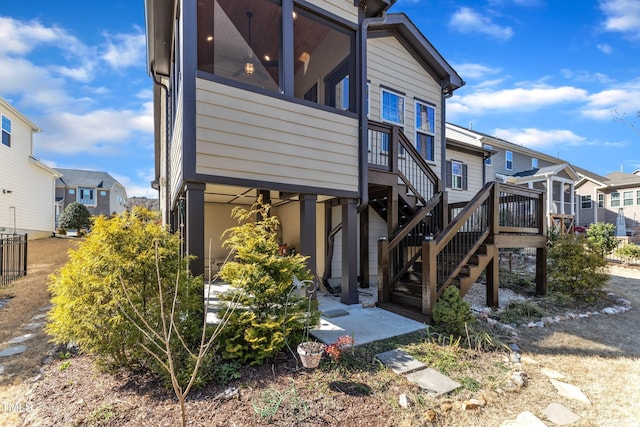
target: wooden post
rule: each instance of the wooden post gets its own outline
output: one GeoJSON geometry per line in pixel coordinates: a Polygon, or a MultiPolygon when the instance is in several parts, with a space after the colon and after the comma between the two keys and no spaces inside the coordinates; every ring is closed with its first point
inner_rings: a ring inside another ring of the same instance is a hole
{"type": "Polygon", "coordinates": [[[546,295],[547,291],[547,283],[546,279],[547,273],[546,269],[547,269],[546,257],[547,247],[536,248],[536,295],[546,295]]]}
{"type": "Polygon", "coordinates": [[[369,266],[370,262],[369,245],[369,209],[367,206],[360,214],[360,233],[359,237],[360,253],[360,288],[369,288],[370,284],[369,266]]]}
{"type": "Polygon", "coordinates": [[[389,243],[386,237],[380,237],[378,241],[378,302],[383,303],[390,302],[389,275],[389,243]]]}
{"type": "Polygon", "coordinates": [[[486,270],[486,303],[488,307],[497,308],[499,305],[499,294],[498,296],[499,288],[499,256],[498,258],[499,251],[495,245],[487,245],[487,254],[491,256],[491,259],[487,265],[486,270]]]}
{"type": "Polygon", "coordinates": [[[422,244],[422,256],[423,260],[422,265],[422,313],[428,316],[431,322],[432,320],[432,311],[437,299],[437,274],[436,243],[434,239],[429,236],[422,244]]]}

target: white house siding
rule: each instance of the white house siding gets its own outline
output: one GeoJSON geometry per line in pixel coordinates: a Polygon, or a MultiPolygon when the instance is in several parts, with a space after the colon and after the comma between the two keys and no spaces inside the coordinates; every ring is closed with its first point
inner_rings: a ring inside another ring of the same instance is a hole
{"type": "Polygon", "coordinates": [[[109,213],[114,213],[118,214],[126,210],[125,205],[127,199],[126,190],[121,184],[117,183],[109,191],[110,202],[109,206],[112,211],[109,213]]]}
{"type": "Polygon", "coordinates": [[[440,176],[440,166],[439,161],[441,153],[441,89],[439,84],[395,37],[380,37],[367,40],[367,55],[368,77],[370,84],[370,119],[382,122],[380,101],[381,85],[405,94],[405,120],[404,133],[410,141],[415,142],[415,98],[432,104],[435,108],[435,162],[431,164],[435,173],[440,176]]]}
{"type": "Polygon", "coordinates": [[[323,194],[327,189],[357,193],[358,189],[358,120],[354,118],[219,84],[197,78],[196,132],[197,144],[197,173],[209,175],[318,188],[318,194],[323,194]],[[218,102],[224,98],[224,105],[218,102]]]}
{"type": "Polygon", "coordinates": [[[596,191],[596,184],[590,181],[586,181],[576,189],[576,225],[587,226],[592,223],[596,222],[595,215],[597,209],[597,203],[598,203],[596,191]],[[581,196],[586,196],[591,195],[592,207],[583,210],[581,202],[581,196]]]}
{"type": "Polygon", "coordinates": [[[330,13],[348,21],[353,22],[357,22],[358,18],[358,7],[354,5],[354,2],[350,0],[317,0],[312,3],[317,6],[325,10],[330,13]]]}
{"type": "Polygon", "coordinates": [[[479,156],[459,151],[456,151],[450,147],[447,148],[446,156],[447,160],[454,160],[459,161],[467,166],[467,190],[460,190],[449,188],[446,189],[448,193],[448,203],[467,202],[473,198],[483,186],[483,159],[479,156]]]}
{"type": "Polygon", "coordinates": [[[0,233],[14,233],[14,211],[15,213],[15,232],[20,233],[28,233],[30,238],[38,238],[50,236],[55,229],[55,212],[54,208],[55,190],[55,172],[30,156],[32,155],[32,126],[0,102],[0,114],[11,119],[11,148],[0,143],[0,233]],[[2,190],[12,191],[3,194],[2,190]]]}

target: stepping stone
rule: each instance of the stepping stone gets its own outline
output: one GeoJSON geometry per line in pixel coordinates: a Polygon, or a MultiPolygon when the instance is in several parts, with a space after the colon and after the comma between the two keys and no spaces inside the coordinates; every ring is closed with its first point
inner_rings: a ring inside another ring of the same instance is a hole
{"type": "Polygon", "coordinates": [[[40,320],[46,318],[47,314],[43,313],[42,313],[34,315],[31,319],[33,321],[40,320]]]}
{"type": "Polygon", "coordinates": [[[425,368],[425,364],[417,360],[407,353],[398,349],[393,350],[375,355],[375,359],[379,361],[384,365],[392,369],[395,373],[400,375],[425,368]]]}
{"type": "Polygon", "coordinates": [[[26,350],[26,346],[22,345],[11,347],[10,347],[1,351],[0,352],[0,357],[7,357],[22,353],[26,350]]]}
{"type": "Polygon", "coordinates": [[[504,422],[500,424],[500,427],[546,427],[548,426],[533,414],[530,412],[526,411],[519,414],[515,420],[509,420],[504,422]]]}
{"type": "Polygon", "coordinates": [[[43,307],[38,311],[49,311],[52,307],[53,309],[53,305],[49,304],[49,305],[43,307]]]}
{"type": "Polygon", "coordinates": [[[569,425],[574,423],[578,421],[580,417],[569,409],[562,405],[557,403],[551,403],[542,411],[550,421],[557,425],[569,425]]]}
{"type": "Polygon", "coordinates": [[[335,310],[330,310],[322,312],[322,316],[323,316],[327,318],[334,318],[344,316],[349,314],[346,310],[342,309],[333,309],[335,310]]]}
{"type": "Polygon", "coordinates": [[[551,379],[559,380],[567,378],[563,374],[548,368],[541,368],[540,372],[544,375],[551,379]]]}
{"type": "Polygon", "coordinates": [[[439,373],[431,368],[417,371],[406,376],[408,380],[418,385],[427,392],[436,396],[448,393],[460,387],[461,384],[439,373]]]}
{"type": "Polygon", "coordinates": [[[25,334],[17,337],[15,337],[6,342],[9,344],[16,344],[24,342],[36,336],[36,334],[30,333],[29,334],[25,334]]]}
{"type": "Polygon", "coordinates": [[[30,330],[36,329],[42,327],[44,324],[44,322],[33,322],[35,323],[30,323],[24,326],[23,329],[30,330]]]}
{"type": "Polygon", "coordinates": [[[573,385],[558,381],[554,379],[550,379],[551,382],[558,391],[559,395],[566,397],[570,399],[577,400],[590,405],[591,403],[587,396],[577,387],[573,385]]]}
{"type": "Polygon", "coordinates": [[[4,374],[4,370],[5,370],[4,366],[0,365],[0,375],[4,374]]]}

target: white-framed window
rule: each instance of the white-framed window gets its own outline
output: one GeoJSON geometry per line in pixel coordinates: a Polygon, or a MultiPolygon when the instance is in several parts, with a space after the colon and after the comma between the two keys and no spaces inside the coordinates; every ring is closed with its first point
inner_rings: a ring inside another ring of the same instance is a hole
{"type": "Polygon", "coordinates": [[[626,191],[624,192],[623,193],[623,205],[626,206],[632,206],[633,204],[633,191],[626,191]]]}
{"type": "Polygon", "coordinates": [[[505,169],[508,170],[512,170],[513,168],[513,153],[510,151],[505,151],[505,169]]]}
{"type": "Polygon", "coordinates": [[[590,194],[585,196],[581,196],[581,208],[584,209],[590,209],[592,206],[592,202],[590,194]]]}
{"type": "MultiPolygon", "coordinates": [[[[492,165],[492,157],[490,152],[488,159],[487,157],[485,160],[485,165],[490,166],[492,165]]],[[[485,144],[484,147],[486,149],[490,151],[491,151],[493,147],[490,145],[485,144]]]]}
{"type": "Polygon", "coordinates": [[[405,120],[405,97],[398,93],[393,92],[387,89],[381,89],[381,121],[395,124],[399,126],[404,126],[405,120]]]}
{"type": "Polygon", "coordinates": [[[598,208],[604,208],[604,194],[600,193],[598,195],[598,208]]]}
{"type": "Polygon", "coordinates": [[[639,207],[640,205],[640,190],[637,190],[636,193],[636,203],[639,207]]]}
{"type": "Polygon", "coordinates": [[[107,191],[105,190],[100,190],[99,193],[99,195],[103,197],[107,196],[107,191]]]}
{"type": "Polygon", "coordinates": [[[2,116],[1,121],[1,127],[2,137],[1,135],[2,144],[8,147],[11,147],[11,121],[8,117],[4,116],[2,116]]]}
{"type": "Polygon", "coordinates": [[[78,187],[78,194],[77,201],[85,205],[96,205],[96,200],[95,196],[96,192],[94,188],[84,187],[78,187]]]}
{"type": "Polygon", "coordinates": [[[416,135],[415,142],[417,150],[426,161],[435,161],[435,108],[431,105],[422,102],[416,101],[415,107],[416,115],[415,121],[416,135]]]}
{"type": "Polygon", "coordinates": [[[610,196],[610,206],[613,207],[620,207],[620,193],[618,192],[612,192],[610,196]]]}
{"type": "Polygon", "coordinates": [[[538,159],[536,158],[532,158],[531,165],[532,169],[537,169],[539,168],[538,159]]]}
{"type": "Polygon", "coordinates": [[[71,195],[75,195],[75,190],[74,188],[70,188],[68,191],[68,194],[71,195]]]}

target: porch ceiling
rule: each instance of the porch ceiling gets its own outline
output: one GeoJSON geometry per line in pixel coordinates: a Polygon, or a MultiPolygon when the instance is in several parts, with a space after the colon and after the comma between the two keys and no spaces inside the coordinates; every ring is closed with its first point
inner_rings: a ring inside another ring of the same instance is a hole
{"type": "MultiPolygon", "coordinates": [[[[205,203],[229,204],[238,205],[251,205],[257,200],[259,189],[254,188],[212,184],[207,184],[205,192],[205,203]]],[[[271,205],[275,207],[283,205],[290,202],[299,200],[299,194],[285,193],[278,191],[270,190],[271,205]]],[[[332,197],[318,195],[318,202],[329,200],[332,197]]]]}

